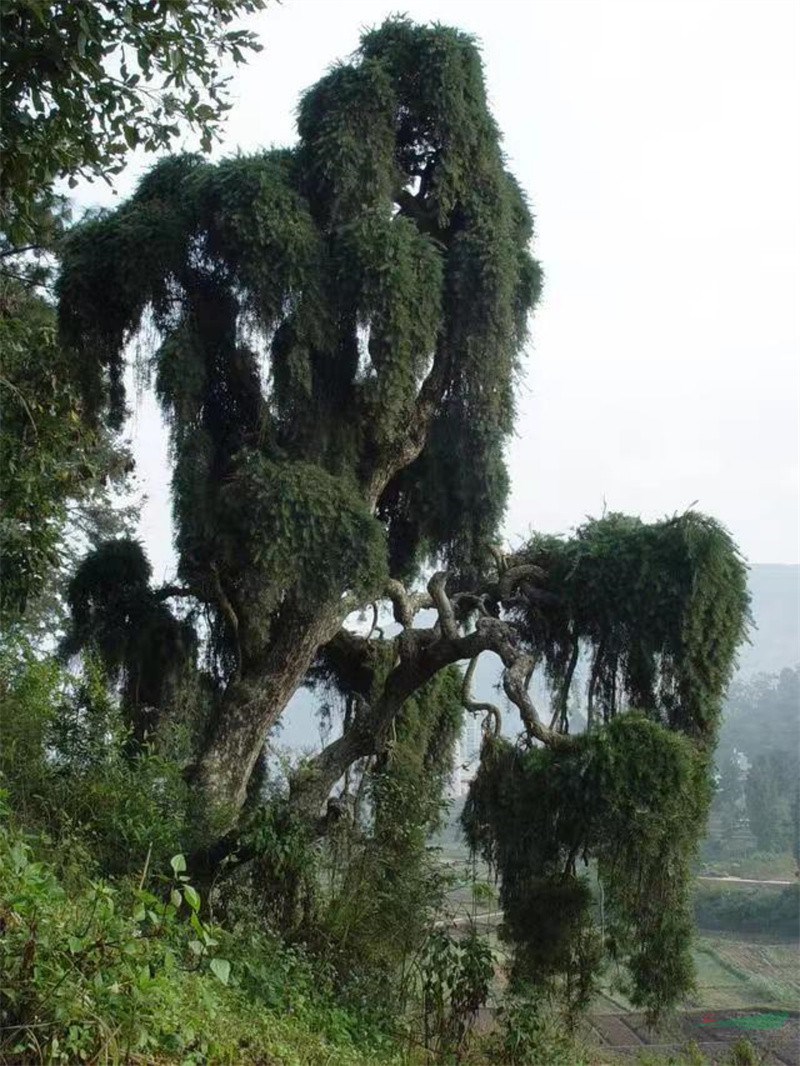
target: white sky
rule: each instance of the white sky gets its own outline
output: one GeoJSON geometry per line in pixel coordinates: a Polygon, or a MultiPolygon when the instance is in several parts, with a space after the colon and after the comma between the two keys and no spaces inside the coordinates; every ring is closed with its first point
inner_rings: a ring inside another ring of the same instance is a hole
{"type": "MultiPolygon", "coordinates": [[[[605,506],[654,518],[697,504],[726,523],[752,562],[797,563],[800,549],[800,2],[789,0],[407,0],[401,9],[417,21],[441,21],[474,32],[482,41],[491,105],[504,137],[509,164],[531,199],[537,218],[536,253],[547,275],[544,297],[534,321],[516,438],[509,454],[513,491],[505,530],[512,543],[532,528],[561,533],[605,506]]],[[[219,154],[293,142],[296,98],[329,64],[356,49],[359,33],[398,9],[383,0],[284,0],[251,21],[266,47],[234,79],[235,104],[219,154]]],[[[131,423],[148,502],[141,521],[158,580],[167,573],[171,558],[165,439],[151,401],[143,399],[131,423]]],[[[112,202],[101,186],[81,190],[81,203],[112,202]]],[[[136,159],[116,187],[126,194],[142,167],[136,159]]]]}

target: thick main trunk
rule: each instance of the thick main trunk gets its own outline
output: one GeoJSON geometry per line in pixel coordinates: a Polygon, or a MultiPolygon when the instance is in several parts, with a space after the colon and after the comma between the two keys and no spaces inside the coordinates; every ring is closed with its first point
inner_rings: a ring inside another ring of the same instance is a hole
{"type": "Polygon", "coordinates": [[[248,783],[267,735],[302,682],[321,645],[328,642],[340,628],[343,620],[343,609],[340,601],[324,603],[315,610],[281,619],[280,630],[263,661],[256,666],[246,667],[240,678],[232,682],[226,692],[219,717],[204,751],[195,768],[194,781],[206,806],[205,820],[215,833],[222,833],[231,828],[245,800],[248,783]]]}

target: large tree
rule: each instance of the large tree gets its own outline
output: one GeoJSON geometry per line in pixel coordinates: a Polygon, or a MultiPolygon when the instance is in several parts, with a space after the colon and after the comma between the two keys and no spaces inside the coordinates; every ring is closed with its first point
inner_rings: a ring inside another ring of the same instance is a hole
{"type": "MultiPolygon", "coordinates": [[[[465,818],[470,839],[499,869],[506,922],[520,976],[542,983],[566,973],[573,1006],[586,1001],[598,955],[578,860],[593,858],[608,893],[609,933],[615,953],[629,964],[639,1001],[655,1012],[686,990],[689,980],[687,890],[690,862],[704,825],[720,704],[747,620],[746,570],[727,533],[711,519],[692,512],[650,525],[618,514],[589,522],[570,538],[536,537],[512,555],[494,545],[508,487],[502,451],[514,421],[514,384],[541,273],[529,250],[533,222],[524,196],[507,169],[487,103],[479,54],[471,38],[447,27],[418,27],[400,18],[364,35],[359,52],[312,87],[300,102],[297,146],[211,164],[193,155],[166,159],[150,172],[127,205],[75,228],[66,242],[59,286],[61,335],[88,407],[113,426],[124,418],[123,370],[129,342],[147,320],[160,338],[151,358],[156,390],[171,428],[178,578],[174,585],[151,589],[147,564],[135,546],[111,545],[84,563],[71,589],[74,624],[70,648],[94,646],[115,675],[137,737],[168,711],[172,679],[189,667],[194,645],[176,603],[185,600],[199,620],[210,667],[202,686],[208,697],[190,776],[218,835],[235,825],[266,738],[299,685],[312,678],[343,693],[347,708],[342,732],[295,775],[289,800],[293,814],[316,826],[330,794],[358,763],[390,753],[411,697],[421,693],[416,714],[437,714],[434,681],[443,670],[492,651],[503,663],[502,685],[523,729],[515,746],[501,738],[501,708],[471,698],[472,666],[464,674],[462,700],[468,711],[485,715],[487,738],[465,818]],[[582,656],[590,660],[587,732],[571,736],[567,710],[582,656]],[[543,666],[553,699],[544,714],[532,702],[530,680],[543,666]],[[351,612],[374,608],[374,625],[366,635],[346,625],[351,612]],[[399,633],[388,638],[379,626],[379,603],[390,604],[399,633]]],[[[417,766],[439,765],[440,755],[420,750],[417,766]]],[[[420,729],[421,746],[436,746],[437,730],[420,729]]]]}
{"type": "Polygon", "coordinates": [[[171,689],[153,672],[149,625],[169,633],[183,664],[192,645],[165,605],[183,598],[202,612],[214,694],[191,774],[220,833],[235,823],[265,739],[299,685],[310,677],[338,688],[348,698],[345,728],[292,782],[293,811],[315,822],[335,786],[357,762],[390,751],[405,704],[446,668],[493,651],[503,664],[502,685],[523,729],[516,746],[500,737],[501,708],[472,700],[469,668],[461,696],[468,710],[486,715],[487,741],[466,817],[470,839],[499,867],[507,923],[521,975],[537,981],[568,972],[576,1005],[586,997],[595,952],[577,860],[594,858],[609,893],[615,950],[626,956],[643,1003],[655,1011],[688,987],[686,886],[690,861],[705,818],[719,707],[748,616],[745,569],[726,531],[695,512],[650,525],[616,514],[589,523],[570,538],[536,537],[513,555],[493,546],[508,487],[502,451],[514,420],[514,383],[541,274],[529,251],[533,224],[525,198],[504,165],[498,131],[487,109],[480,57],[471,38],[455,30],[393,20],[364,36],[356,58],[331,70],[300,102],[297,147],[210,164],[192,155],[167,159],[150,172],[127,205],[74,229],[66,244],[59,289],[61,334],[87,402],[98,419],[118,424],[124,416],[123,369],[128,344],[147,316],[161,338],[152,357],[156,389],[171,427],[178,583],[152,590],[146,563],[129,548],[110,548],[85,564],[73,583],[74,648],[93,643],[120,676],[135,729],[143,720],[131,678],[144,678],[155,702],[171,689]],[[590,659],[587,732],[571,736],[567,710],[581,655],[590,659]],[[542,716],[531,698],[530,681],[537,664],[545,668],[553,703],[542,716]],[[375,624],[366,636],[345,625],[350,612],[375,605],[375,624]],[[378,626],[380,601],[390,603],[400,632],[389,639],[378,626]],[[119,559],[126,560],[124,596],[113,579],[119,559]],[[419,625],[422,609],[433,611],[433,624],[419,625]]]}
{"type": "Polygon", "coordinates": [[[206,608],[218,670],[226,683],[219,714],[195,772],[213,807],[239,808],[264,739],[319,653],[339,632],[349,612],[385,593],[389,579],[409,574],[426,555],[437,554],[464,572],[478,563],[502,512],[507,483],[501,450],[513,423],[513,383],[541,273],[528,250],[533,224],[524,197],[504,166],[498,132],[487,108],[480,58],[472,39],[458,32],[395,21],[365,35],[357,59],[332,71],[302,97],[297,147],[210,164],[193,155],[164,160],[144,179],[134,197],[116,212],[78,227],[66,241],[59,287],[62,341],[73,353],[77,375],[98,416],[119,423],[124,411],[122,376],[126,344],[149,312],[162,338],[153,359],[157,391],[172,428],[174,508],[181,583],[206,608]]]}

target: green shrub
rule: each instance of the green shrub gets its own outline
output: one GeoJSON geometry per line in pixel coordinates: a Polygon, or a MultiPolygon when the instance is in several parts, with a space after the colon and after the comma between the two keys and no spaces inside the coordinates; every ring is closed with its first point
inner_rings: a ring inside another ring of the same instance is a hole
{"type": "Polygon", "coordinates": [[[354,1066],[399,1061],[396,1043],[366,1015],[337,1006],[330,984],[309,959],[266,938],[212,928],[200,919],[200,899],[188,881],[182,856],[174,856],[170,873],[152,875],[143,889],[134,878],[113,883],[85,876],[68,890],[48,863],[40,859],[43,841],[12,826],[4,797],[0,820],[0,1061],[63,1063],[90,1062],[151,1064],[156,1061],[189,1064],[259,1062],[301,1066],[354,1066]]]}
{"type": "Polygon", "coordinates": [[[697,886],[694,893],[694,910],[696,923],[701,929],[729,931],[739,933],[766,933],[796,940],[800,935],[800,884],[790,885],[784,888],[748,886],[723,887],[705,883],[697,886]]]}
{"type": "Polygon", "coordinates": [[[589,1058],[576,1039],[573,1030],[565,1023],[564,1019],[549,1003],[536,993],[528,994],[522,991],[509,997],[500,1010],[500,1031],[490,1044],[490,1061],[497,1061],[513,1066],[588,1066],[589,1058]]]}
{"type": "Polygon", "coordinates": [[[96,661],[87,656],[80,673],[72,673],[52,658],[38,658],[23,641],[9,641],[0,648],[0,685],[3,743],[0,747],[0,774],[15,815],[28,825],[45,829],[52,837],[83,841],[98,871],[106,875],[141,871],[149,854],[155,867],[165,865],[172,854],[191,848],[188,789],[179,766],[156,750],[145,748],[132,756],[127,747],[129,736],[117,703],[108,692],[105,676],[96,661]]]}
{"type": "Polygon", "coordinates": [[[231,963],[212,954],[217,942],[211,929],[199,919],[200,898],[188,881],[182,856],[174,857],[171,877],[161,878],[160,892],[85,878],[78,892],[67,892],[49,864],[36,858],[37,839],[11,828],[4,796],[0,828],[0,918],[2,926],[0,1012],[3,1033],[0,1049],[14,1061],[35,1054],[53,1062],[75,1062],[105,1053],[120,1059],[131,1053],[144,1054],[160,1048],[188,1050],[190,1042],[169,1031],[169,1005],[178,985],[208,973],[224,983],[228,978],[231,963]]]}
{"type": "Polygon", "coordinates": [[[739,1039],[732,1047],[730,1051],[730,1060],[731,1066],[760,1066],[763,1061],[763,1057],[750,1042],[744,1039],[739,1039]]]}

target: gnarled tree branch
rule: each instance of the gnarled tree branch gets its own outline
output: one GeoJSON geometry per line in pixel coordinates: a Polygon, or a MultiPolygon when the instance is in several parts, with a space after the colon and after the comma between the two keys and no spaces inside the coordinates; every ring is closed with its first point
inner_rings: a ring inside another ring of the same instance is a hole
{"type": "Polygon", "coordinates": [[[475,656],[471,659],[464,676],[462,688],[462,702],[465,708],[471,713],[485,713],[492,720],[495,736],[500,734],[502,723],[502,716],[500,710],[495,704],[472,700],[472,683],[479,656],[475,656]]]}

